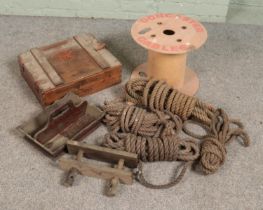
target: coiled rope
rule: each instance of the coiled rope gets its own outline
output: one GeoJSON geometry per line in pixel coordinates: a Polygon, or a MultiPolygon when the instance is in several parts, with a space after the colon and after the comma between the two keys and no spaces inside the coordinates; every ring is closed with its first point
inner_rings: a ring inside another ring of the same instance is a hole
{"type": "Polygon", "coordinates": [[[119,101],[107,102],[103,108],[106,114],[104,121],[111,130],[110,134],[106,135],[103,146],[126,151],[138,154],[138,157],[143,161],[172,161],[177,160],[185,162],[178,176],[172,182],[162,185],[153,185],[146,181],[142,173],[142,166],[140,163],[137,178],[144,186],[156,189],[171,187],[178,183],[182,178],[186,172],[187,167],[194,161],[198,160],[204,173],[209,174],[216,172],[224,162],[226,157],[226,145],[231,142],[234,138],[239,138],[243,140],[244,146],[248,146],[250,142],[248,135],[244,130],[243,124],[237,120],[229,119],[226,113],[221,109],[216,109],[194,97],[188,96],[174,89],[162,81],[142,79],[131,80],[125,85],[126,95],[126,101],[119,101]],[[205,129],[206,135],[198,135],[189,130],[186,125],[192,122],[205,129]],[[192,139],[181,139],[178,135],[181,130],[190,136],[202,140],[200,145],[192,139]],[[126,103],[127,101],[136,104],[130,105],[126,103]]]}
{"type": "Polygon", "coordinates": [[[226,155],[226,145],[232,141],[235,137],[242,138],[244,146],[249,146],[250,142],[249,136],[244,130],[244,126],[240,121],[234,120],[230,120],[227,115],[222,109],[218,109],[215,113],[211,125],[211,131],[206,137],[205,136],[201,145],[200,164],[204,173],[208,174],[216,172],[220,166],[224,163],[226,155]],[[231,124],[235,124],[236,128],[230,128],[231,124]]]}
{"type": "Polygon", "coordinates": [[[137,180],[143,185],[149,188],[156,189],[162,189],[169,188],[177,184],[181,181],[187,170],[190,164],[199,157],[199,146],[194,140],[190,139],[180,139],[175,135],[164,135],[160,138],[154,137],[145,137],[139,136],[129,133],[110,133],[105,136],[105,141],[103,144],[103,146],[126,151],[138,154],[138,158],[144,162],[149,161],[149,162],[160,161],[175,161],[177,160],[184,161],[181,171],[177,177],[170,182],[166,184],[158,185],[152,184],[147,181],[143,175],[142,169],[142,165],[140,162],[136,176],[137,180]]]}
{"type": "Polygon", "coordinates": [[[183,130],[192,137],[197,137],[203,140],[201,146],[200,161],[201,167],[205,174],[215,173],[224,162],[226,154],[226,150],[225,145],[231,141],[234,137],[238,137],[242,139],[244,143],[244,146],[248,146],[250,141],[248,135],[244,130],[243,124],[237,120],[230,120],[225,112],[221,109],[216,109],[194,97],[188,96],[172,88],[163,81],[159,81],[159,80],[139,78],[140,79],[129,80],[125,87],[127,100],[138,105],[142,105],[152,110],[168,111],[179,116],[184,120],[190,119],[198,124],[201,124],[204,129],[205,127],[208,135],[202,136],[196,135],[186,129],[183,130]],[[231,125],[234,125],[238,128],[231,128],[231,125]]]}
{"type": "Polygon", "coordinates": [[[179,116],[184,120],[190,119],[190,117],[208,125],[210,125],[212,116],[215,111],[215,109],[211,106],[202,102],[194,97],[190,97],[169,86],[166,82],[152,79],[151,80],[141,78],[128,81],[125,87],[127,101],[132,102],[136,104],[142,105],[152,110],[168,111],[179,116]]]}
{"type": "Polygon", "coordinates": [[[138,158],[143,161],[147,161],[151,162],[156,161],[173,161],[177,160],[184,161],[181,171],[177,177],[167,184],[157,185],[151,184],[144,178],[142,170],[142,165],[140,162],[136,176],[137,180],[146,187],[154,189],[162,189],[172,187],[181,181],[186,172],[190,162],[198,158],[199,156],[199,145],[194,141],[190,139],[188,140],[180,140],[177,135],[182,129],[182,121],[178,116],[166,111],[147,111],[146,109],[132,105],[129,105],[125,102],[120,100],[116,100],[111,102],[105,102],[105,105],[102,107],[105,112],[104,120],[103,120],[111,131],[105,138],[104,146],[120,150],[124,150],[130,152],[138,154],[138,158]]]}
{"type": "Polygon", "coordinates": [[[182,120],[176,115],[174,115],[166,111],[162,112],[160,111],[148,112],[146,109],[132,105],[126,105],[128,103],[121,101],[111,102],[105,102],[105,104],[102,108],[105,112],[105,116],[103,120],[106,124],[111,130],[113,132],[118,132],[131,133],[136,135],[152,137],[160,137],[164,131],[164,129],[169,128],[172,134],[178,133],[182,128],[182,120]]]}
{"type": "Polygon", "coordinates": [[[199,156],[199,147],[196,141],[189,139],[181,139],[175,135],[170,135],[159,137],[152,137],[154,138],[148,137],[138,136],[133,134],[127,133],[111,133],[106,135],[105,140],[103,146],[138,154],[138,158],[145,162],[162,161],[173,161],[177,160],[186,161],[191,161],[196,160],[199,156]]]}

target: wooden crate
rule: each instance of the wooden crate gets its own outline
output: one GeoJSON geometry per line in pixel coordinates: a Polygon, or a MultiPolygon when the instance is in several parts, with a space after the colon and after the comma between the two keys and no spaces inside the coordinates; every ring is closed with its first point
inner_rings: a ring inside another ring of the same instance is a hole
{"type": "Polygon", "coordinates": [[[21,69],[21,73],[24,78],[40,102],[44,106],[48,105],[70,92],[72,92],[80,96],[84,96],[94,93],[118,83],[121,81],[121,64],[117,58],[112,55],[110,51],[106,49],[104,44],[99,42],[90,34],[81,34],[69,39],[50,45],[32,49],[19,55],[19,62],[21,69]]]}

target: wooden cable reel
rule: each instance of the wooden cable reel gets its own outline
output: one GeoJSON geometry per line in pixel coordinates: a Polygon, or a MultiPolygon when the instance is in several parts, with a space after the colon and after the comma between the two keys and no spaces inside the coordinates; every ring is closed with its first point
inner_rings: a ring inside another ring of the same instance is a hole
{"type": "Polygon", "coordinates": [[[137,20],[133,25],[131,29],[131,34],[134,40],[140,45],[148,50],[148,58],[147,62],[138,66],[133,72],[131,78],[133,78],[145,76],[160,80],[165,80],[170,85],[181,92],[191,96],[195,94],[199,87],[199,80],[195,72],[188,68],[186,65],[187,52],[198,48],[203,45],[207,38],[207,31],[201,23],[188,17],[174,14],[163,14],[162,13],[143,17],[137,20]]]}

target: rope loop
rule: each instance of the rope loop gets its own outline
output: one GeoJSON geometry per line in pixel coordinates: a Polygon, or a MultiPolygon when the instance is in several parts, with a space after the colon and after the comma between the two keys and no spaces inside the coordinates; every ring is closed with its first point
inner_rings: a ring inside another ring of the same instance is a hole
{"type": "MultiPolygon", "coordinates": [[[[139,162],[138,168],[137,169],[134,173],[136,180],[144,186],[148,188],[155,189],[167,189],[172,187],[178,184],[183,178],[187,170],[187,169],[191,163],[192,162],[184,162],[181,167],[181,171],[179,173],[177,177],[175,173],[175,175],[174,179],[168,183],[159,185],[150,183],[150,182],[145,179],[143,171],[142,162],[139,162]]],[[[177,172],[179,169],[178,167],[177,172]]]]}
{"type": "Polygon", "coordinates": [[[183,127],[182,128],[184,132],[185,133],[193,138],[199,139],[201,140],[205,138],[206,136],[207,138],[208,132],[209,134],[211,129],[205,124],[203,124],[197,121],[191,120],[187,120],[183,123],[183,127]],[[206,133],[202,135],[202,134],[195,133],[188,128],[188,125],[192,125],[190,124],[196,125],[202,128],[205,132],[206,133]]]}

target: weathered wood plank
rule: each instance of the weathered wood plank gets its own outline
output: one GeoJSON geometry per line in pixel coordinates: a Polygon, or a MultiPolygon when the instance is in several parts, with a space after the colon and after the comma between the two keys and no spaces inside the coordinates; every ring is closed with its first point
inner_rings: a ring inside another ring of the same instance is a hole
{"type": "Polygon", "coordinates": [[[113,179],[114,177],[118,177],[121,182],[125,184],[132,184],[133,180],[133,177],[132,172],[121,170],[114,168],[105,167],[97,166],[75,160],[63,158],[60,158],[58,162],[59,166],[62,170],[68,171],[73,168],[75,168],[83,175],[109,180],[113,179]]]}
{"type": "Polygon", "coordinates": [[[120,159],[123,159],[124,161],[125,166],[127,166],[131,168],[136,168],[138,164],[138,161],[137,154],[127,152],[108,148],[95,145],[92,145],[84,143],[73,141],[68,141],[67,144],[67,148],[69,153],[73,154],[77,154],[79,150],[83,150],[84,154],[84,156],[89,158],[102,160],[108,162],[114,163],[117,164],[120,159]]]}
{"type": "Polygon", "coordinates": [[[50,80],[39,64],[35,59],[33,55],[28,51],[20,55],[20,62],[24,67],[27,72],[28,70],[28,72],[34,80],[34,82],[38,85],[40,90],[42,91],[46,91],[55,87],[54,85],[50,80]]]}
{"type": "Polygon", "coordinates": [[[106,49],[104,48],[97,51],[105,60],[106,60],[110,67],[121,66],[121,64],[119,60],[109,52],[110,51],[106,49]]]}
{"type": "Polygon", "coordinates": [[[74,36],[74,38],[83,48],[84,49],[89,53],[99,66],[104,69],[110,67],[110,66],[106,60],[95,50],[93,46],[94,40],[94,39],[91,35],[83,34],[82,35],[78,35],[74,36]]]}
{"type": "MultiPolygon", "coordinates": [[[[109,184],[109,188],[107,189],[106,194],[109,196],[115,196],[117,192],[117,190],[119,183],[120,182],[118,177],[114,177],[110,182],[109,184]]],[[[116,164],[115,167],[116,168],[119,170],[122,170],[124,165],[124,160],[122,159],[120,159],[117,166],[116,164]]]]}
{"type": "Polygon", "coordinates": [[[35,48],[34,48],[30,50],[32,51],[31,52],[38,62],[43,69],[46,73],[51,81],[52,81],[54,85],[58,85],[63,84],[63,80],[62,79],[57,73],[55,70],[50,64],[47,59],[39,49],[35,48]]]}

